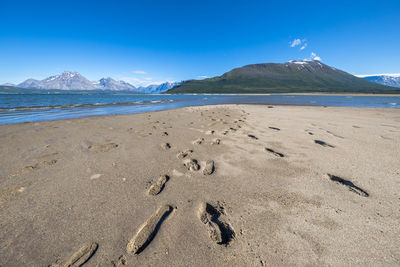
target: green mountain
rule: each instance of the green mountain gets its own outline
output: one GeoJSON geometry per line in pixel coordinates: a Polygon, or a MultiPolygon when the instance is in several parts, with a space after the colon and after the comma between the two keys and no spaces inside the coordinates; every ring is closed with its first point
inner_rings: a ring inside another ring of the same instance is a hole
{"type": "Polygon", "coordinates": [[[254,64],[234,69],[220,76],[202,80],[188,80],[166,92],[168,93],[310,93],[314,92],[327,93],[400,93],[400,89],[386,86],[370,82],[324,64],[319,61],[292,61],[281,64],[277,63],[254,64]]]}

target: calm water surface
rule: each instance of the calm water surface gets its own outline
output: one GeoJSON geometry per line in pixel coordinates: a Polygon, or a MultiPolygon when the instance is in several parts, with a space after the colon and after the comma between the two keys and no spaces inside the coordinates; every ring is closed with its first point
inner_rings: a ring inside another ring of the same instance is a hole
{"type": "Polygon", "coordinates": [[[255,104],[280,105],[336,106],[359,107],[400,108],[400,96],[358,96],[318,95],[164,95],[149,95],[126,93],[89,93],[67,94],[0,94],[0,125],[9,124],[84,117],[95,116],[121,114],[128,114],[171,109],[192,106],[226,104],[255,104]]]}

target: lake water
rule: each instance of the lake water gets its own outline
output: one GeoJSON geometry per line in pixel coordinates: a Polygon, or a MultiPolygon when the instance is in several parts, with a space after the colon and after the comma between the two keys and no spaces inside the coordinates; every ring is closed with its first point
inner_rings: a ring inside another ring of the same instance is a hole
{"type": "Polygon", "coordinates": [[[149,95],[126,93],[84,93],[67,94],[0,94],[0,125],[17,123],[85,117],[107,115],[140,113],[192,106],[224,104],[255,104],[278,105],[334,106],[359,107],[400,108],[400,96],[349,96],[327,95],[195,95],[191,94],[183,95],[149,95]]]}

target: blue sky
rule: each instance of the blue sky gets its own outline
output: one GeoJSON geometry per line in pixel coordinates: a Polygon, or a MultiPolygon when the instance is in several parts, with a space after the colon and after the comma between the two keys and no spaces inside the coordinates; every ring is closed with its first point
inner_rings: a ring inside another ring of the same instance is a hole
{"type": "Polygon", "coordinates": [[[120,0],[108,1],[72,1],[36,1],[0,0],[0,84],[8,82],[18,83],[30,77],[41,79],[68,70],[77,71],[91,80],[109,76],[139,85],[171,80],[181,80],[219,75],[233,68],[253,63],[278,62],[315,57],[320,57],[322,62],[353,74],[388,73],[400,73],[400,1],[261,1],[222,1],[124,1],[120,0]]]}

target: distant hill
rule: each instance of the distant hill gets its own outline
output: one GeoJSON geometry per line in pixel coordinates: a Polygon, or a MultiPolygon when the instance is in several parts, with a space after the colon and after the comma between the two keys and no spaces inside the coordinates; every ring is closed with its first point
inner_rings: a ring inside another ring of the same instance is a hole
{"type": "Polygon", "coordinates": [[[376,74],[374,75],[357,75],[357,77],[363,78],[371,82],[372,82],[388,86],[397,87],[399,87],[400,89],[400,74],[376,74]]]}
{"type": "Polygon", "coordinates": [[[305,61],[292,61],[280,64],[276,63],[254,64],[234,69],[220,76],[202,80],[192,80],[186,81],[168,91],[168,93],[309,93],[313,92],[338,93],[400,93],[400,89],[386,86],[370,82],[364,79],[356,77],[350,74],[324,64],[319,61],[305,61]]]}

